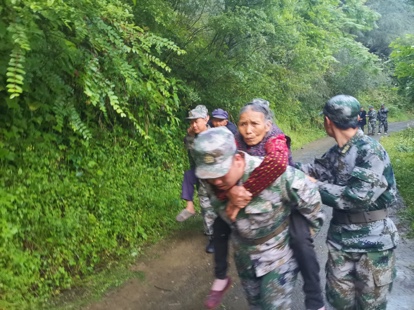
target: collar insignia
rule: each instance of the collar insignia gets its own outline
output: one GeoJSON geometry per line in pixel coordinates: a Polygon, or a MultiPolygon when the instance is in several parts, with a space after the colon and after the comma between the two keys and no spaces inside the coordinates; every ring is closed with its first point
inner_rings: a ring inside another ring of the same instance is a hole
{"type": "Polygon", "coordinates": [[[347,145],[345,145],[341,152],[343,154],[344,154],[349,150],[350,146],[348,143],[347,145]]]}

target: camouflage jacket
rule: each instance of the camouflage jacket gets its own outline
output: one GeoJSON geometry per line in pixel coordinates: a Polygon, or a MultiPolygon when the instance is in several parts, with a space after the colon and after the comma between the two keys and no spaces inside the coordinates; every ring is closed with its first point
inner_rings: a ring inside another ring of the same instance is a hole
{"type": "MultiPolygon", "coordinates": [[[[274,183],[264,190],[243,209],[238,214],[235,222],[231,222],[225,212],[226,203],[219,200],[215,196],[210,185],[207,189],[213,206],[216,211],[232,228],[232,238],[236,256],[250,256],[249,267],[253,265],[257,276],[261,276],[289,261],[294,256],[289,246],[288,226],[280,234],[259,245],[252,244],[251,240],[262,238],[269,235],[288,219],[292,208],[297,208],[308,220],[311,226],[317,230],[322,226],[324,216],[320,213],[321,199],[316,185],[311,182],[301,171],[289,166],[285,172],[274,183]]],[[[243,153],[246,161],[245,172],[241,181],[246,181],[253,170],[260,165],[262,159],[243,153]]]]}
{"type": "Polygon", "coordinates": [[[386,108],[378,110],[377,119],[380,121],[386,120],[388,116],[388,109],[386,108]]]}
{"type": "MultiPolygon", "coordinates": [[[[318,180],[317,182],[323,203],[335,209],[347,212],[357,212],[372,211],[387,208],[395,202],[397,192],[393,170],[388,155],[380,143],[359,131],[341,148],[337,145],[333,147],[320,159],[316,159],[313,163],[305,165],[297,164],[298,168],[318,180]]],[[[328,242],[337,248],[349,252],[374,252],[394,248],[397,244],[399,239],[397,230],[390,217],[386,219],[362,224],[336,224],[331,222],[328,234],[328,242]]]]}
{"type": "Polygon", "coordinates": [[[370,121],[376,121],[377,116],[377,112],[373,109],[374,110],[369,110],[367,114],[369,122],[370,121]]]}

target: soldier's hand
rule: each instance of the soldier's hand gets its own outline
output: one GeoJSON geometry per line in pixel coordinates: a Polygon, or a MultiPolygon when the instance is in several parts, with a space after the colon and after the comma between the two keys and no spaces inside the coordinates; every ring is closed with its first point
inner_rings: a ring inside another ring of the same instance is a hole
{"type": "Polygon", "coordinates": [[[191,126],[187,128],[187,132],[190,136],[194,136],[195,134],[195,133],[192,126],[191,126]]]}
{"type": "Polygon", "coordinates": [[[227,195],[228,198],[231,204],[239,208],[243,208],[250,202],[252,198],[252,194],[248,191],[242,186],[233,186],[232,188],[228,190],[227,195]]]}
{"type": "Polygon", "coordinates": [[[308,175],[306,175],[307,177],[311,182],[316,183],[317,181],[318,180],[308,175]]]}
{"type": "Polygon", "coordinates": [[[241,209],[234,205],[230,202],[228,202],[226,208],[226,213],[229,218],[231,221],[235,221],[237,216],[237,215],[241,209]]]}

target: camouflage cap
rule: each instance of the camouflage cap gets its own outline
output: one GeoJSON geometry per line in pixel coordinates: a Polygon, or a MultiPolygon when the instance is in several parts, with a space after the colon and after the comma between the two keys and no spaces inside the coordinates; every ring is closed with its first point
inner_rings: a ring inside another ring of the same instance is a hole
{"type": "Polygon", "coordinates": [[[222,126],[222,127],[213,128],[199,134],[195,140],[193,152],[196,166],[195,175],[201,179],[213,179],[221,177],[228,173],[232,164],[233,158],[237,150],[234,135],[226,127],[222,126]]]}
{"type": "Polygon", "coordinates": [[[370,104],[369,109],[373,108],[372,104],[371,106],[370,104]]]}
{"type": "Polygon", "coordinates": [[[206,118],[208,115],[208,109],[203,105],[197,105],[195,108],[189,111],[189,115],[186,119],[192,120],[190,119],[206,118]]]}
{"type": "Polygon", "coordinates": [[[358,117],[360,110],[360,104],[357,99],[351,96],[345,95],[337,95],[328,100],[325,105],[323,109],[323,114],[326,116],[337,125],[343,128],[343,129],[353,127],[355,128],[358,124],[358,117]]]}

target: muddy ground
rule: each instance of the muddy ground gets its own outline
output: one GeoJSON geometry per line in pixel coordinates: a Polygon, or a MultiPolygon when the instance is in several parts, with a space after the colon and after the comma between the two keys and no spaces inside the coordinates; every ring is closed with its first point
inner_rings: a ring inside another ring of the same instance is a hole
{"type": "MultiPolygon", "coordinates": [[[[204,309],[203,303],[213,279],[213,268],[212,255],[204,252],[207,239],[202,233],[201,219],[199,215],[190,220],[194,222],[185,223],[182,231],[148,249],[145,254],[131,267],[131,271],[139,271],[144,275],[142,279],[132,279],[117,289],[106,293],[101,301],[85,306],[81,310],[197,310],[204,309]],[[195,232],[186,228],[195,222],[200,222],[200,230],[195,232]]],[[[402,240],[396,251],[397,255],[397,275],[389,302],[388,309],[393,310],[414,310],[414,240],[405,239],[405,229],[400,227],[402,240]]],[[[239,310],[248,309],[234,266],[231,258],[230,274],[235,282],[218,309],[239,310]]],[[[296,161],[308,162],[322,155],[328,148],[334,144],[334,140],[328,137],[311,143],[293,153],[296,161]]],[[[327,257],[325,241],[331,210],[324,206],[328,218],[322,230],[316,238],[315,245],[321,267],[321,279],[324,280],[324,267],[327,257]]],[[[293,310],[305,309],[301,289],[301,281],[300,276],[296,286],[296,291],[293,295],[293,310]]],[[[389,132],[398,131],[407,127],[408,122],[391,123],[389,132]]],[[[394,215],[395,222],[399,223],[399,219],[394,215]]]]}

